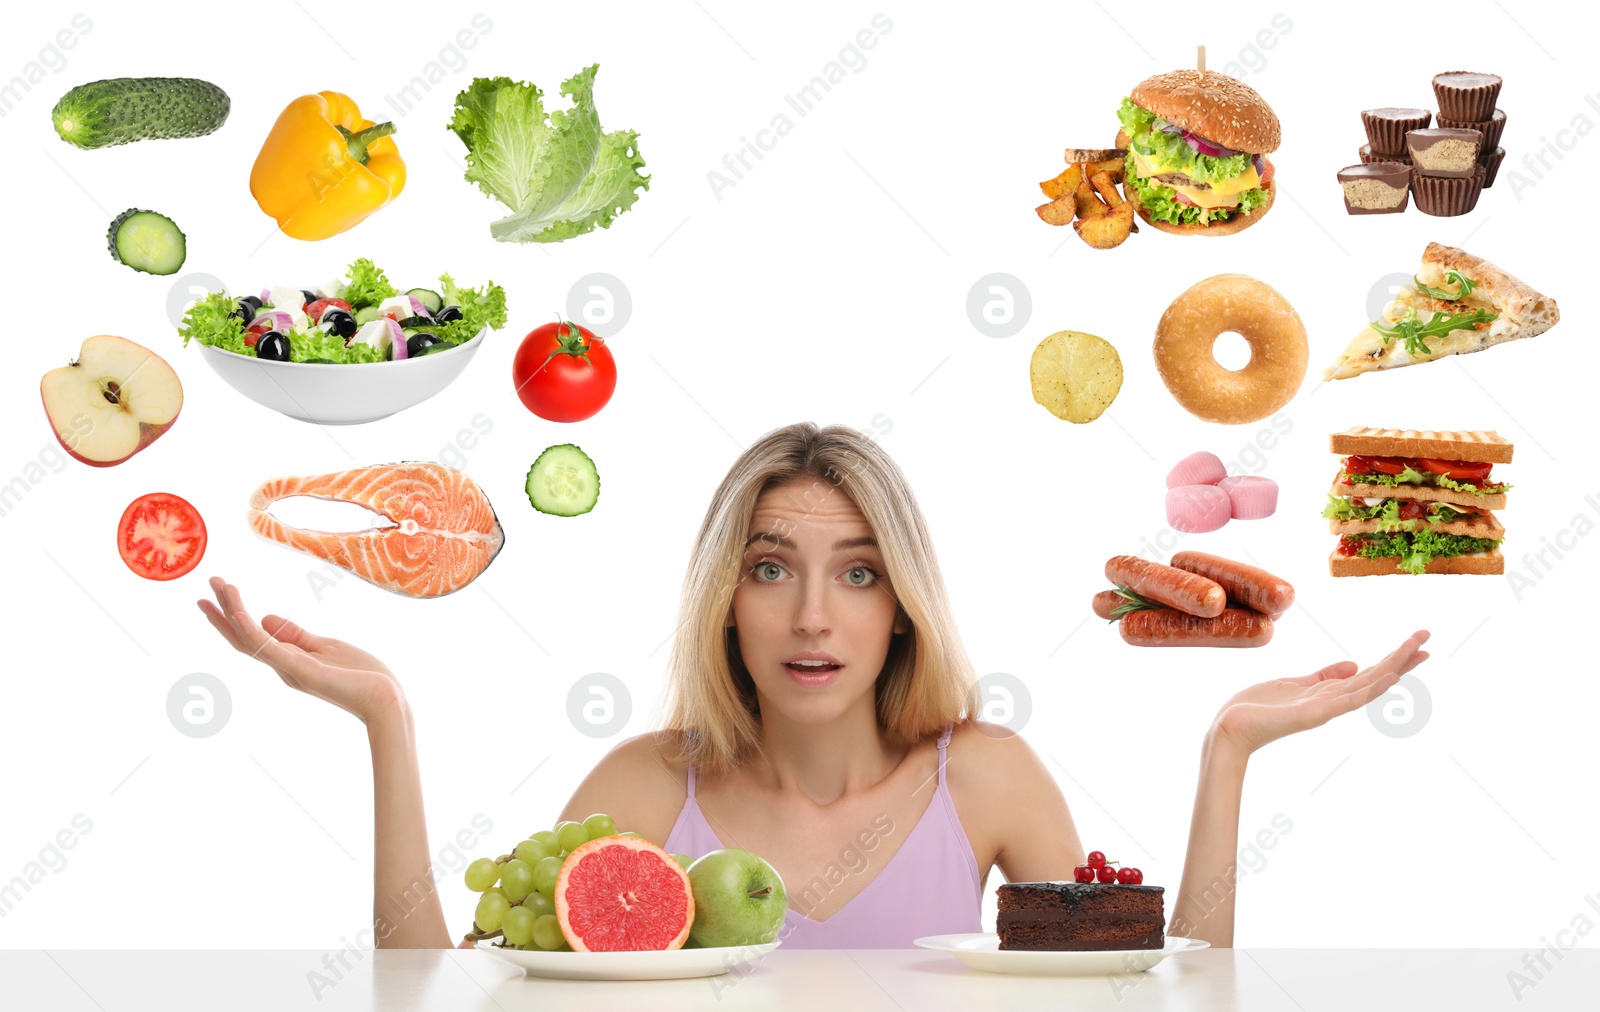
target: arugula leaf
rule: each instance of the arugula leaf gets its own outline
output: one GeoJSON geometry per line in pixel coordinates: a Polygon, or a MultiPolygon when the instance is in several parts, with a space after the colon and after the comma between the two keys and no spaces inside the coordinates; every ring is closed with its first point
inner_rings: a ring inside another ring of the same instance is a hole
{"type": "Polygon", "coordinates": [[[1458,292],[1453,295],[1442,290],[1429,287],[1423,284],[1417,276],[1413,274],[1414,286],[1418,292],[1433,298],[1445,301],[1458,301],[1469,296],[1478,283],[1464,276],[1454,269],[1446,271],[1446,283],[1454,283],[1458,285],[1458,292]]]}
{"type": "Polygon", "coordinates": [[[1433,354],[1425,341],[1432,337],[1443,337],[1456,330],[1475,329],[1477,324],[1493,322],[1498,316],[1482,308],[1471,313],[1435,313],[1426,323],[1422,322],[1413,309],[1393,325],[1385,325],[1380,322],[1373,322],[1368,325],[1383,337],[1386,345],[1396,338],[1404,339],[1407,354],[1413,358],[1433,354]]]}
{"type": "Polygon", "coordinates": [[[389,282],[384,272],[369,259],[361,258],[354,261],[349,268],[350,282],[343,288],[343,298],[355,309],[376,305],[386,299],[399,295],[399,290],[389,282]]]}

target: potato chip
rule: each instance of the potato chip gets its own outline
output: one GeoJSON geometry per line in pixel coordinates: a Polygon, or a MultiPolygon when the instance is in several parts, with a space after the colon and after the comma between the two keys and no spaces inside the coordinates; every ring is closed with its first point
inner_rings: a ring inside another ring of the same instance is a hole
{"type": "Polygon", "coordinates": [[[1030,362],[1030,381],[1035,401],[1058,417],[1073,423],[1085,423],[1095,420],[1111,405],[1120,390],[1123,378],[1122,364],[1115,348],[1101,337],[1069,330],[1050,334],[1037,345],[1030,362]]]}

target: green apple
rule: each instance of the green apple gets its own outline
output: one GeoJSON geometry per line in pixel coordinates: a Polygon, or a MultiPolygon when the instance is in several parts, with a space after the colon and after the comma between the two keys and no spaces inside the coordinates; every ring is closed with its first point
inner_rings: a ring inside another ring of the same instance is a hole
{"type": "Polygon", "coordinates": [[[693,863],[695,859],[687,855],[676,853],[672,853],[668,855],[673,858],[683,869],[687,870],[693,863]]]}
{"type": "Polygon", "coordinates": [[[695,914],[689,938],[699,946],[708,948],[769,943],[777,937],[787,911],[787,894],[780,875],[759,855],[743,849],[727,848],[708,852],[686,868],[695,901],[695,914]]]}

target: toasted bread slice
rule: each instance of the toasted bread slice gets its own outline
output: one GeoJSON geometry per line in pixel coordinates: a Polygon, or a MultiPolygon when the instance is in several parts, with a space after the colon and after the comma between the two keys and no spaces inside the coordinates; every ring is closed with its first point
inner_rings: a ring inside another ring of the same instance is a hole
{"type": "MultiPolygon", "coordinates": [[[[1432,559],[1424,570],[1425,574],[1454,575],[1500,575],[1504,573],[1504,558],[1497,547],[1487,552],[1432,559]]],[[[1413,575],[1398,567],[1398,558],[1368,558],[1343,556],[1335,549],[1329,556],[1329,573],[1335,577],[1391,575],[1413,575]]]]}
{"type": "MultiPolygon", "coordinates": [[[[1503,539],[1505,528],[1492,514],[1486,517],[1478,516],[1446,523],[1423,520],[1404,521],[1407,530],[1419,530],[1425,525],[1436,533],[1478,538],[1503,539]]],[[[1379,533],[1380,529],[1378,519],[1329,521],[1330,533],[1341,535],[1379,533]]]]}
{"type": "Polygon", "coordinates": [[[1361,484],[1343,485],[1343,472],[1338,472],[1335,477],[1329,494],[1347,498],[1393,498],[1461,505],[1470,505],[1493,511],[1506,508],[1507,496],[1505,492],[1481,496],[1444,488],[1412,485],[1388,486],[1361,484]]]}
{"type": "Polygon", "coordinates": [[[1329,451],[1341,455],[1393,456],[1472,462],[1511,463],[1515,446],[1493,430],[1415,430],[1353,426],[1344,432],[1330,435],[1329,451]]]}
{"type": "Polygon", "coordinates": [[[1442,300],[1418,291],[1415,283],[1404,284],[1382,313],[1382,323],[1392,324],[1407,310],[1415,310],[1427,317],[1437,312],[1470,313],[1483,308],[1497,316],[1493,322],[1451,331],[1446,336],[1428,338],[1429,352],[1414,358],[1406,351],[1404,340],[1387,340],[1369,325],[1362,328],[1333,366],[1326,370],[1324,380],[1349,378],[1367,372],[1429,362],[1450,355],[1478,352],[1504,342],[1540,335],[1560,321],[1556,302],[1492,263],[1456,248],[1432,242],[1426,248],[1416,278],[1422,285],[1448,293],[1457,286],[1447,280],[1447,272],[1453,270],[1476,284],[1472,292],[1456,300],[1442,300]]]}

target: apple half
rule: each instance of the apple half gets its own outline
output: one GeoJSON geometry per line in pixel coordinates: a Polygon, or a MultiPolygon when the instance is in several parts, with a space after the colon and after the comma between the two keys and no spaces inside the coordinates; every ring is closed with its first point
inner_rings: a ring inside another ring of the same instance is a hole
{"type": "Polygon", "coordinates": [[[104,467],[120,464],[151,444],[170,427],[182,408],[183,390],[177,374],[164,359],[140,345],[119,336],[97,335],[84,340],[77,361],[44,374],[40,387],[41,397],[55,435],[70,456],[92,466],[104,467]]]}

